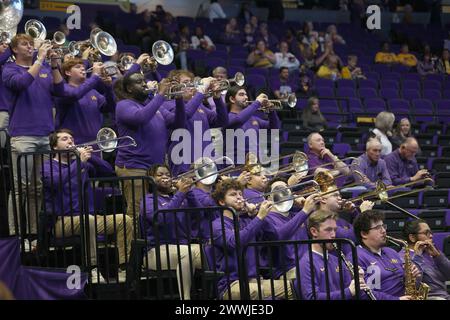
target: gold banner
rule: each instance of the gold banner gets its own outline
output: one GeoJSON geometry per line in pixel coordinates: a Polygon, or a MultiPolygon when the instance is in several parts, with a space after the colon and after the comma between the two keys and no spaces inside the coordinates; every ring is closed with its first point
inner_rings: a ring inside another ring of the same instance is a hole
{"type": "Polygon", "coordinates": [[[67,8],[68,7],[74,4],[74,3],[61,2],[53,1],[40,1],[40,10],[43,11],[57,11],[66,12],[67,8]]]}

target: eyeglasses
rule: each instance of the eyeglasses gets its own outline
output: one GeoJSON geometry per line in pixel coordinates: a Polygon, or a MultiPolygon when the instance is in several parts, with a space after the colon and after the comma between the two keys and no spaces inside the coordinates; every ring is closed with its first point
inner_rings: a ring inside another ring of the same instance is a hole
{"type": "Polygon", "coordinates": [[[382,231],[381,230],[382,227],[386,232],[387,228],[387,224],[380,224],[382,225],[378,225],[374,227],[369,228],[369,230],[373,230],[374,229],[378,231],[382,231]]]}
{"type": "Polygon", "coordinates": [[[427,230],[423,232],[418,232],[415,234],[424,234],[425,236],[429,236],[433,234],[434,233],[430,230],[427,230]]]}

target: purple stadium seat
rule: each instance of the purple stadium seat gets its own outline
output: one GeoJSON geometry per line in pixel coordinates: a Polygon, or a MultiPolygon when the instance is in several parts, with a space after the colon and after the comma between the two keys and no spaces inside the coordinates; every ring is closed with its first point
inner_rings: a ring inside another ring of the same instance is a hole
{"type": "Polygon", "coordinates": [[[351,113],[362,113],[364,110],[363,106],[360,99],[358,98],[348,98],[348,104],[349,102],[348,111],[351,113]]]}
{"type": "Polygon", "coordinates": [[[424,90],[427,89],[441,90],[442,86],[440,81],[435,80],[425,79],[423,82],[423,88],[424,90]]]}
{"type": "Polygon", "coordinates": [[[256,74],[250,74],[246,75],[246,85],[251,86],[258,89],[261,88],[263,88],[267,86],[266,82],[266,78],[264,76],[256,74]]]}
{"type": "Polygon", "coordinates": [[[437,250],[438,248],[441,252],[443,251],[443,247],[444,239],[450,236],[450,232],[437,232],[433,233],[433,243],[435,243],[437,250]]]}
{"type": "Polygon", "coordinates": [[[226,67],[227,63],[226,64],[226,60],[219,58],[215,58],[207,57],[205,60],[205,66],[211,70],[219,66],[226,67]]]}
{"type": "Polygon", "coordinates": [[[245,67],[243,66],[233,65],[229,65],[227,69],[227,74],[228,72],[229,77],[233,77],[236,73],[237,72],[245,73],[245,67]]]}
{"type": "Polygon", "coordinates": [[[430,122],[434,121],[434,111],[433,104],[430,100],[426,99],[413,99],[412,102],[412,114],[413,114],[416,121],[426,122],[430,122]]]}
{"type": "Polygon", "coordinates": [[[336,82],[337,88],[355,88],[356,86],[356,81],[352,80],[344,79],[338,79],[336,82]]]}
{"type": "Polygon", "coordinates": [[[382,88],[381,90],[380,88],[380,97],[384,98],[385,99],[398,99],[399,97],[399,93],[397,89],[386,88],[382,88]]]}
{"type": "Polygon", "coordinates": [[[389,66],[385,64],[375,64],[372,66],[372,70],[375,71],[379,72],[378,73],[382,74],[390,72],[390,66],[389,66]]]}
{"type": "Polygon", "coordinates": [[[421,90],[420,89],[420,82],[416,80],[403,80],[402,84],[402,88],[405,89],[421,90]]]}
{"type": "Polygon", "coordinates": [[[364,100],[366,113],[367,112],[371,114],[378,114],[379,112],[387,110],[385,101],[383,99],[379,98],[369,98],[364,100]]]}
{"type": "Polygon", "coordinates": [[[344,158],[348,151],[349,152],[351,150],[351,146],[347,143],[334,143],[332,149],[333,154],[335,154],[340,158],[344,158]]]}
{"type": "Polygon", "coordinates": [[[401,96],[405,99],[411,100],[416,99],[420,99],[422,98],[420,93],[421,92],[416,90],[410,89],[403,89],[401,92],[401,96]]]}
{"type": "Polygon", "coordinates": [[[360,98],[365,98],[363,99],[372,98],[377,98],[378,96],[378,95],[377,91],[373,88],[360,88],[358,91],[360,98]]]}
{"type": "Polygon", "coordinates": [[[215,50],[207,55],[207,59],[212,58],[220,58],[226,61],[228,60],[228,55],[227,51],[223,51],[215,50]]]}
{"type": "Polygon", "coordinates": [[[370,88],[377,89],[378,87],[378,81],[373,79],[368,79],[366,80],[360,80],[359,83],[359,88],[370,88]]]}
{"type": "Polygon", "coordinates": [[[330,87],[316,87],[316,91],[318,92],[319,97],[334,97],[334,89],[330,87]]]}
{"type": "Polygon", "coordinates": [[[396,116],[397,117],[409,117],[410,113],[410,106],[409,101],[408,101],[404,99],[389,99],[388,101],[388,105],[391,112],[393,112],[396,116]]]}
{"type": "Polygon", "coordinates": [[[334,88],[335,84],[333,80],[320,78],[316,78],[315,77],[314,82],[315,87],[325,87],[334,88]]]}
{"type": "Polygon", "coordinates": [[[443,98],[446,99],[450,99],[450,89],[446,89],[448,90],[443,90],[443,98]]]}
{"type": "Polygon", "coordinates": [[[367,79],[372,80],[377,80],[377,82],[380,78],[380,74],[378,72],[372,71],[370,72],[366,72],[364,73],[367,79]]]}
{"type": "Polygon", "coordinates": [[[402,75],[410,72],[412,68],[399,64],[395,65],[392,65],[391,67],[391,71],[393,72],[397,72],[402,74],[402,75]]]}
{"type": "Polygon", "coordinates": [[[132,45],[123,45],[118,48],[118,50],[121,52],[129,52],[134,54],[136,58],[136,59],[140,56],[141,52],[141,51],[140,47],[132,45]]]}
{"type": "Polygon", "coordinates": [[[206,53],[205,52],[201,50],[196,50],[190,49],[186,51],[187,57],[189,60],[194,62],[197,61],[205,61],[206,57],[206,53]]]}
{"type": "Polygon", "coordinates": [[[246,74],[249,75],[259,75],[264,77],[268,77],[269,76],[269,72],[268,69],[264,68],[255,68],[251,67],[246,69],[246,74]]]}
{"type": "Polygon", "coordinates": [[[434,81],[442,82],[444,79],[444,75],[440,74],[430,74],[425,77],[425,81],[433,80],[434,81]]]}
{"type": "Polygon", "coordinates": [[[245,67],[246,65],[246,59],[234,58],[230,58],[229,61],[229,65],[240,66],[245,67]]]}
{"type": "Polygon", "coordinates": [[[389,80],[400,80],[401,78],[401,74],[397,72],[388,72],[386,73],[382,73],[381,76],[384,81],[384,79],[389,80]]]}
{"type": "Polygon", "coordinates": [[[421,81],[422,78],[420,74],[416,73],[407,73],[402,75],[402,79],[407,80],[421,81]]]}
{"type": "Polygon", "coordinates": [[[387,88],[392,89],[396,89],[398,90],[400,86],[399,83],[399,81],[395,80],[389,80],[383,79],[379,82],[380,84],[380,88],[383,89],[387,88]]]}
{"type": "Polygon", "coordinates": [[[439,99],[435,101],[436,109],[436,113],[439,114],[450,114],[450,99],[439,99]]]}
{"type": "Polygon", "coordinates": [[[432,89],[424,89],[423,92],[423,98],[433,100],[441,99],[442,97],[440,90],[432,89]]]}
{"type": "Polygon", "coordinates": [[[336,96],[339,97],[350,97],[354,98],[357,97],[356,91],[354,88],[346,87],[341,87],[336,90],[336,96]]]}

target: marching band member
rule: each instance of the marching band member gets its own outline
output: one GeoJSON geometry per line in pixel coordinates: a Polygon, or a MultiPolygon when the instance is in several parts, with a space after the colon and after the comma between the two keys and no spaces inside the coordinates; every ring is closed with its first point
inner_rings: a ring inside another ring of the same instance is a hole
{"type": "MultiPolygon", "coordinates": [[[[233,213],[228,210],[224,210],[223,215],[223,225],[222,222],[222,216],[213,221],[213,237],[212,242],[217,263],[217,270],[227,273],[218,282],[219,295],[224,299],[230,300],[240,299],[241,295],[239,286],[238,269],[239,250],[236,246],[235,229],[233,218],[233,213]]],[[[212,196],[218,205],[232,208],[239,213],[243,211],[245,207],[245,203],[242,193],[242,185],[234,179],[228,179],[218,183],[212,196]]],[[[247,244],[261,238],[262,229],[264,224],[264,220],[269,213],[272,202],[268,201],[264,201],[261,205],[254,219],[241,219],[241,214],[239,217],[239,227],[240,245],[243,247],[247,244]]],[[[284,281],[280,280],[275,280],[261,279],[260,281],[262,290],[261,294],[263,299],[272,296],[271,291],[272,284],[275,298],[292,298],[292,291],[288,285],[287,292],[284,287],[284,281]]],[[[259,298],[258,284],[256,279],[255,252],[254,247],[249,247],[246,256],[246,261],[248,274],[250,299],[254,300],[259,298]]]]}
{"type": "MultiPolygon", "coordinates": [[[[342,262],[343,267],[340,271],[338,257],[327,253],[334,250],[332,243],[327,243],[325,253],[322,244],[318,243],[312,243],[312,262],[309,254],[304,254],[299,263],[300,269],[300,278],[302,295],[304,299],[313,300],[327,300],[327,277],[325,273],[328,273],[329,296],[331,300],[347,299],[352,299],[355,295],[355,282],[350,273],[342,262]],[[343,289],[344,296],[342,298],[340,277],[341,271],[343,278],[342,285],[346,286],[343,289]],[[324,255],[326,255],[327,261],[327,271],[325,265],[324,255]],[[314,270],[313,274],[311,269],[314,270]]],[[[309,216],[307,223],[308,232],[313,240],[324,240],[335,239],[337,235],[337,221],[338,217],[336,213],[323,210],[318,210],[309,216]]],[[[367,288],[362,273],[359,273],[359,280],[361,289],[367,288]]]]}
{"type": "MultiPolygon", "coordinates": [[[[227,90],[226,101],[229,106],[229,121],[225,129],[243,130],[245,135],[253,133],[250,130],[254,130],[256,135],[256,139],[250,138],[246,138],[250,141],[244,143],[244,145],[237,143],[235,135],[233,143],[234,148],[231,150],[227,149],[231,146],[226,145],[226,150],[227,156],[234,160],[234,164],[243,164],[245,161],[245,155],[250,151],[258,155],[264,152],[263,151],[259,152],[259,129],[280,129],[281,123],[275,110],[269,111],[269,120],[264,120],[256,115],[257,112],[262,106],[267,109],[268,101],[267,95],[263,94],[258,95],[255,101],[248,105],[248,98],[246,89],[243,87],[237,86],[233,86],[227,90]]],[[[225,133],[228,131],[224,129],[225,133]]]]}
{"type": "MultiPolygon", "coordinates": [[[[148,88],[144,76],[140,73],[131,73],[115,82],[115,93],[119,100],[116,109],[116,119],[119,136],[130,136],[136,141],[137,146],[124,147],[117,150],[116,165],[116,173],[119,177],[128,176],[147,176],[147,171],[154,163],[164,163],[167,150],[168,128],[184,127],[185,119],[183,100],[176,99],[175,115],[159,107],[164,103],[164,96],[168,88],[168,81],[164,78],[159,84],[158,93],[148,102],[148,88]]],[[[142,180],[124,181],[124,191],[127,204],[127,214],[131,215],[139,213],[139,207],[145,188],[142,184],[142,180]],[[131,187],[134,181],[134,188],[131,187]]]]}
{"type": "MultiPolygon", "coordinates": [[[[384,224],[384,213],[374,210],[369,210],[357,216],[353,224],[356,237],[360,244],[357,248],[358,264],[364,271],[365,281],[377,299],[378,300],[410,300],[411,296],[404,295],[405,291],[404,277],[405,271],[402,263],[403,259],[401,255],[393,249],[386,246],[386,224],[384,224]]],[[[412,263],[412,276],[417,280],[420,276],[420,270],[412,263]]]]}
{"type": "MultiPolygon", "coordinates": [[[[187,237],[189,230],[183,230],[186,222],[179,213],[158,214],[159,237],[161,264],[161,269],[166,270],[169,268],[176,269],[179,289],[181,299],[190,299],[190,295],[192,279],[191,277],[195,269],[200,269],[201,265],[200,248],[198,244],[188,244],[187,237]]],[[[156,164],[151,167],[149,175],[154,179],[158,192],[157,207],[163,209],[174,209],[181,208],[186,206],[185,200],[192,201],[192,195],[190,191],[192,184],[191,179],[183,178],[176,183],[177,190],[175,194],[172,194],[172,177],[169,168],[165,165],[156,164]]],[[[153,221],[155,213],[153,208],[155,200],[151,192],[145,196],[141,205],[141,213],[140,215],[141,227],[147,240],[147,258],[143,262],[148,264],[148,268],[155,270],[157,265],[156,248],[155,250],[156,241],[153,221]]]]}
{"type": "Polygon", "coordinates": [[[419,146],[417,140],[412,137],[408,137],[400,146],[399,148],[384,157],[393,185],[399,185],[419,180],[429,175],[428,171],[425,169],[419,169],[415,156],[419,150],[419,146]]]}
{"type": "MultiPolygon", "coordinates": [[[[55,153],[53,159],[44,162],[42,175],[44,190],[46,211],[54,216],[55,237],[59,238],[72,236],[81,232],[81,215],[82,206],[79,202],[78,188],[78,163],[66,153],[59,154],[55,153]]],[[[98,276],[101,283],[104,279],[96,269],[97,261],[97,234],[116,234],[116,241],[119,257],[119,281],[125,281],[126,275],[126,261],[130,256],[133,227],[132,219],[126,215],[118,214],[109,214],[94,219],[94,196],[91,184],[86,181],[90,178],[95,177],[113,176],[114,172],[109,164],[98,157],[92,157],[92,147],[77,148],[79,153],[81,169],[81,182],[87,189],[89,201],[89,240],[91,265],[95,267],[92,271],[92,280],[96,283],[98,276]]],[[[58,129],[49,136],[51,149],[61,151],[73,149],[75,145],[73,134],[70,129],[58,129]]]]}
{"type": "Polygon", "coordinates": [[[367,189],[376,189],[376,181],[381,180],[386,186],[393,185],[387,168],[386,163],[381,157],[381,152],[382,148],[381,144],[379,140],[375,138],[368,140],[366,144],[366,153],[361,155],[353,162],[354,168],[365,175],[369,179],[365,179],[362,181],[360,175],[354,174],[353,176],[356,182],[361,182],[363,186],[367,189]]]}
{"type": "MultiPolygon", "coordinates": [[[[317,167],[325,164],[330,163],[329,165],[321,167],[322,168],[330,169],[334,177],[340,174],[347,175],[351,172],[347,165],[332,153],[329,149],[325,147],[325,143],[324,139],[320,133],[315,132],[310,134],[307,138],[307,141],[309,149],[307,153],[308,159],[308,163],[310,170],[307,174],[313,174],[317,167]]],[[[338,178],[338,186],[342,185],[346,179],[338,178]]]]}
{"type": "MultiPolygon", "coordinates": [[[[403,229],[403,236],[407,241],[411,252],[412,260],[422,271],[423,275],[422,282],[426,283],[430,288],[430,291],[428,295],[428,300],[450,300],[450,295],[447,290],[445,282],[450,280],[450,262],[445,255],[436,248],[433,242],[433,234],[428,224],[423,220],[419,219],[417,220],[407,221],[403,229]]],[[[401,252],[403,254],[403,248],[401,252]]]]}
{"type": "MultiPolygon", "coordinates": [[[[215,151],[206,148],[212,143],[210,128],[219,127],[224,127],[228,122],[228,116],[226,108],[221,98],[219,91],[214,91],[213,97],[214,99],[214,108],[209,108],[202,104],[205,95],[208,90],[214,90],[215,86],[214,77],[202,78],[202,84],[198,88],[198,92],[194,93],[196,88],[184,90],[182,97],[186,105],[186,128],[190,134],[189,144],[190,150],[190,155],[180,154],[179,151],[176,155],[174,148],[179,145],[179,141],[172,141],[169,147],[169,163],[172,170],[172,174],[177,175],[188,170],[191,163],[203,156],[215,156],[215,151]],[[182,158],[182,163],[177,163],[173,156],[182,158]],[[200,144],[196,141],[201,141],[200,144]]],[[[168,76],[179,84],[189,84],[194,80],[194,76],[191,72],[184,70],[176,70],[168,76]]],[[[168,110],[173,110],[173,101],[167,101],[163,106],[168,110]]],[[[186,142],[183,141],[183,147],[186,142]]],[[[185,147],[182,151],[186,151],[185,147]]]]}
{"type": "MultiPolygon", "coordinates": [[[[5,88],[3,82],[1,78],[3,66],[7,62],[11,55],[11,51],[7,43],[0,41],[0,128],[7,128],[9,124],[9,106],[10,102],[6,95],[5,88]]],[[[6,133],[2,132],[0,134],[0,147],[5,147],[6,139],[6,133]]]]}
{"type": "MultiPolygon", "coordinates": [[[[17,159],[20,153],[31,152],[49,151],[49,140],[48,136],[54,129],[52,110],[53,103],[52,98],[56,86],[63,86],[63,79],[59,71],[55,52],[51,50],[52,45],[48,43],[43,43],[38,50],[37,58],[33,61],[34,47],[34,39],[24,34],[17,34],[12,40],[10,45],[16,61],[4,65],[2,72],[2,81],[6,89],[4,94],[10,102],[9,115],[9,132],[11,140],[12,163],[17,163],[17,159]],[[51,65],[48,65],[45,60],[49,54],[51,58],[51,65]]],[[[36,188],[34,183],[30,183],[28,202],[30,206],[28,216],[30,228],[29,232],[33,234],[37,232],[36,226],[37,208],[39,208],[41,187],[40,178],[32,178],[39,173],[33,171],[33,165],[28,165],[22,169],[23,176],[21,181],[37,181],[36,188]]],[[[12,199],[10,196],[9,211],[9,217],[10,235],[15,233],[12,199]]],[[[19,198],[18,189],[17,166],[13,166],[15,190],[15,199],[19,198]]],[[[35,168],[41,168],[40,157],[36,157],[35,168]]],[[[28,164],[33,162],[28,160],[28,164]]]]}
{"type": "MultiPolygon", "coordinates": [[[[261,169],[256,172],[248,172],[248,180],[246,184],[246,188],[243,191],[244,198],[249,199],[248,203],[253,203],[255,204],[264,201],[264,192],[268,184],[268,178],[261,169]]],[[[247,172],[246,170],[242,173],[247,172]]]]}
{"type": "Polygon", "coordinates": [[[64,62],[62,66],[62,71],[68,83],[64,85],[65,98],[56,98],[56,128],[67,128],[71,130],[77,138],[78,143],[83,143],[96,140],[97,134],[101,128],[103,123],[103,117],[102,113],[108,112],[113,113],[115,110],[115,99],[111,85],[111,78],[101,79],[102,67],[101,63],[94,63],[92,76],[87,79],[84,65],[81,59],[71,59],[64,62]],[[105,95],[100,94],[96,89],[102,82],[106,82],[103,88],[106,88],[105,95]]]}

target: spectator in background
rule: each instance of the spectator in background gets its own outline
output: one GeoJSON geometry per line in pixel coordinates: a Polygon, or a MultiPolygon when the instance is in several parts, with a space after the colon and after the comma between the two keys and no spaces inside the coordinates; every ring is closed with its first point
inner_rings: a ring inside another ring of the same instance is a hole
{"type": "Polygon", "coordinates": [[[210,37],[204,34],[202,27],[198,26],[195,29],[195,33],[196,34],[191,37],[191,42],[193,49],[197,49],[202,50],[209,52],[213,51],[215,50],[215,46],[210,37]]]}
{"type": "Polygon", "coordinates": [[[337,57],[333,55],[329,55],[326,59],[324,64],[319,68],[316,74],[317,76],[321,78],[330,79],[334,81],[341,78],[341,73],[339,67],[339,61],[337,57]]]}
{"type": "Polygon", "coordinates": [[[241,5],[240,11],[238,17],[238,19],[244,20],[247,23],[249,23],[253,14],[250,8],[250,3],[246,2],[242,2],[241,5]]]}
{"type": "Polygon", "coordinates": [[[414,54],[409,53],[409,48],[407,44],[403,44],[400,52],[397,56],[397,62],[405,66],[411,67],[415,67],[417,64],[417,59],[414,54]]]}
{"type": "Polygon", "coordinates": [[[394,149],[398,148],[408,137],[412,137],[411,124],[408,118],[402,118],[394,130],[393,136],[391,140],[394,149]]]}
{"type": "Polygon", "coordinates": [[[317,69],[316,59],[315,59],[313,51],[310,47],[306,47],[302,52],[303,63],[300,68],[302,73],[305,73],[309,70],[315,72],[317,69]]]}
{"type": "Polygon", "coordinates": [[[390,140],[389,140],[392,135],[393,125],[395,120],[395,116],[392,112],[382,111],[376,116],[375,123],[375,129],[371,132],[378,137],[382,145],[382,150],[381,155],[384,156],[392,152],[392,144],[390,140]]]}
{"type": "Polygon", "coordinates": [[[310,78],[306,75],[302,75],[300,79],[300,84],[299,88],[296,92],[297,99],[298,98],[309,98],[318,95],[315,89],[312,87],[310,78]]]}
{"type": "Polygon", "coordinates": [[[259,40],[263,40],[268,48],[272,48],[276,46],[278,44],[278,40],[276,36],[274,34],[270,33],[269,32],[267,23],[261,23],[259,27],[259,34],[257,38],[259,40]]]}
{"type": "Polygon", "coordinates": [[[325,37],[325,41],[331,41],[334,43],[338,44],[342,44],[342,45],[346,44],[345,39],[344,41],[343,37],[338,34],[337,29],[335,25],[329,25],[327,29],[327,33],[325,37]]]}
{"type": "Polygon", "coordinates": [[[253,67],[260,68],[271,68],[275,62],[275,56],[272,51],[266,48],[266,44],[263,40],[259,40],[255,49],[249,55],[247,59],[247,64],[253,67]]]}
{"type": "Polygon", "coordinates": [[[210,20],[210,22],[213,22],[214,19],[219,18],[225,19],[227,17],[226,16],[225,12],[224,12],[219,0],[210,0],[210,5],[208,11],[208,16],[210,20]]]}
{"type": "Polygon", "coordinates": [[[293,71],[299,68],[300,64],[299,60],[295,57],[292,53],[288,52],[289,48],[287,42],[283,41],[279,43],[279,46],[280,52],[275,53],[275,63],[274,68],[278,69],[282,67],[285,67],[289,69],[289,71],[293,71]]]}
{"type": "Polygon", "coordinates": [[[296,91],[295,83],[289,78],[289,69],[286,67],[281,67],[280,70],[279,74],[279,78],[272,82],[272,89],[276,98],[279,99],[285,98],[291,93],[296,91]]]}
{"type": "Polygon", "coordinates": [[[311,132],[321,132],[327,128],[327,122],[320,110],[319,98],[315,97],[310,97],[308,101],[307,105],[303,111],[302,116],[303,124],[303,128],[311,132]]]}
{"type": "Polygon", "coordinates": [[[224,80],[228,79],[228,75],[227,70],[226,68],[219,66],[215,68],[214,68],[212,72],[212,75],[215,79],[220,80],[224,80]]]}
{"type": "Polygon", "coordinates": [[[360,79],[367,79],[362,72],[361,68],[357,66],[358,57],[355,55],[349,55],[347,59],[347,66],[343,67],[341,73],[343,79],[353,79],[351,80],[360,79]]]}
{"type": "Polygon", "coordinates": [[[252,16],[250,20],[250,24],[252,28],[253,33],[255,34],[257,32],[259,24],[259,20],[258,20],[257,16],[252,16]]]}
{"type": "Polygon", "coordinates": [[[297,57],[299,57],[301,56],[300,45],[295,36],[295,32],[292,28],[288,28],[285,33],[284,37],[283,37],[282,41],[284,41],[288,44],[289,50],[292,53],[297,57]]]}
{"type": "Polygon", "coordinates": [[[236,18],[231,18],[228,23],[230,32],[236,34],[236,35],[240,35],[241,32],[240,32],[238,23],[236,18]]]}
{"type": "Polygon", "coordinates": [[[434,63],[433,63],[431,59],[431,55],[428,53],[426,53],[423,58],[423,60],[418,63],[417,68],[418,73],[422,76],[425,76],[431,74],[436,74],[437,72],[437,70],[434,63]]]}
{"type": "Polygon", "coordinates": [[[221,43],[229,45],[237,45],[241,44],[241,39],[239,35],[240,34],[237,34],[233,28],[232,24],[228,23],[225,27],[225,31],[220,37],[221,43]]]}
{"type": "Polygon", "coordinates": [[[244,47],[252,51],[255,46],[255,40],[254,33],[250,24],[248,23],[246,23],[244,27],[244,34],[243,32],[241,43],[242,41],[243,47],[244,47]]]}
{"type": "Polygon", "coordinates": [[[377,63],[392,64],[397,63],[397,57],[394,52],[390,52],[389,43],[387,42],[383,42],[381,51],[377,52],[376,56],[375,57],[375,63],[377,63]]]}
{"type": "Polygon", "coordinates": [[[157,20],[161,22],[162,23],[164,23],[166,18],[166,11],[164,10],[162,5],[156,5],[155,9],[156,10],[151,12],[151,13],[155,20],[157,20]]]}
{"type": "Polygon", "coordinates": [[[322,49],[323,54],[317,58],[315,62],[316,66],[320,66],[327,58],[331,56],[336,58],[338,62],[338,68],[340,71],[343,65],[343,64],[341,60],[338,55],[334,52],[334,46],[332,41],[327,41],[324,45],[323,51],[322,49]]]}
{"type": "Polygon", "coordinates": [[[450,75],[450,53],[448,49],[444,49],[442,52],[441,60],[440,58],[437,65],[437,69],[439,73],[450,75]]]}
{"type": "Polygon", "coordinates": [[[153,21],[152,20],[152,15],[150,11],[146,10],[142,13],[142,14],[136,26],[136,35],[138,43],[141,43],[141,46],[142,52],[151,52],[152,40],[152,28],[151,26],[153,21]]]}

